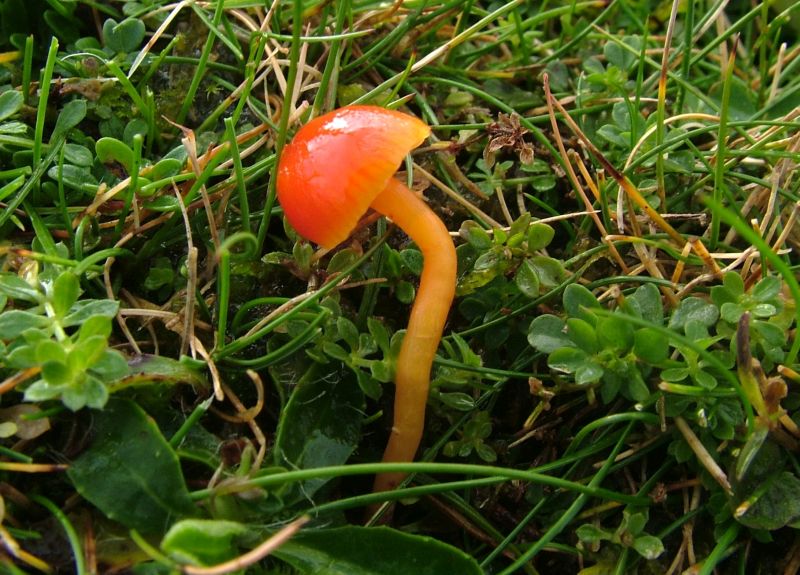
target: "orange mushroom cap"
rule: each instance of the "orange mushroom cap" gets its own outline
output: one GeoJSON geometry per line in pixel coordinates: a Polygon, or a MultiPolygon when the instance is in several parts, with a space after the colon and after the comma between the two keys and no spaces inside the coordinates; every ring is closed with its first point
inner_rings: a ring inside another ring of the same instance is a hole
{"type": "Polygon", "coordinates": [[[278,197],[288,221],[300,235],[327,248],[333,248],[348,237],[377,195],[382,192],[406,155],[422,143],[430,133],[430,128],[417,118],[403,113],[374,106],[348,106],[320,116],[303,126],[282,152],[278,168],[277,183],[278,197]]]}

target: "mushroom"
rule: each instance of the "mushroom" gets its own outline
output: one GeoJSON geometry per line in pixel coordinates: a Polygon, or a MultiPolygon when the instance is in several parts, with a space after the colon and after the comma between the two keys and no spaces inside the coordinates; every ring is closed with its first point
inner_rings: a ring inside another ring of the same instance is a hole
{"type": "MultiPolygon", "coordinates": [[[[390,437],[383,457],[384,462],[412,462],[422,437],[432,363],[454,295],[456,280],[456,252],[446,227],[425,202],[393,176],[405,156],[430,134],[429,127],[413,116],[373,106],[347,106],[318,117],[303,126],[283,151],[278,165],[277,192],[287,220],[300,235],[329,249],[346,239],[369,208],[387,216],[414,241],[423,254],[424,262],[420,283],[396,366],[394,419],[390,437]]],[[[375,477],[374,492],[394,489],[406,476],[402,473],[384,473],[375,477]]]]}

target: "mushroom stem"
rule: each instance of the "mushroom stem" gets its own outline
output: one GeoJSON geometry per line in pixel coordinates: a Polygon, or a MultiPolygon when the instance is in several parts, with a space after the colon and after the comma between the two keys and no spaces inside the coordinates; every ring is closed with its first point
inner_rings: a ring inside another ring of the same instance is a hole
{"type": "MultiPolygon", "coordinates": [[[[397,180],[391,179],[384,190],[373,200],[371,207],[389,218],[413,240],[423,254],[424,262],[420,283],[396,366],[394,416],[392,431],[383,458],[384,462],[412,462],[422,437],[432,364],[455,292],[457,263],[455,248],[446,227],[425,202],[397,180]]],[[[393,490],[405,477],[405,473],[385,473],[375,476],[374,492],[393,490]]]]}

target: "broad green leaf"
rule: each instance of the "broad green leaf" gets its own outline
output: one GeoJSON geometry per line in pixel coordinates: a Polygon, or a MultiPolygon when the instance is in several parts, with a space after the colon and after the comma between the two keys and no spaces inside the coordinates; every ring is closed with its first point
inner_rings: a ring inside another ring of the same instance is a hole
{"type": "Polygon", "coordinates": [[[141,171],[141,175],[146,177],[152,181],[155,181],[176,175],[180,172],[184,165],[184,163],[174,158],[163,158],[155,164],[141,171]]]}
{"type": "Polygon", "coordinates": [[[112,300],[82,300],[77,302],[71,307],[70,312],[63,320],[63,326],[68,327],[81,324],[85,321],[92,317],[97,316],[112,318],[115,316],[119,308],[119,302],[112,300]]]}
{"type": "Polygon", "coordinates": [[[98,315],[87,318],[80,327],[78,334],[78,340],[79,342],[94,336],[101,336],[106,339],[108,338],[112,330],[111,319],[105,316],[98,315]]]}
{"type": "Polygon", "coordinates": [[[43,339],[31,345],[35,350],[35,358],[38,363],[43,363],[49,360],[54,361],[58,361],[66,364],[67,358],[67,349],[64,343],[56,341],[52,339],[43,339]]]}
{"type": "Polygon", "coordinates": [[[590,544],[596,544],[603,540],[608,540],[612,538],[613,534],[593,524],[583,524],[576,529],[576,534],[581,541],[590,544]]]}
{"type": "Polygon", "coordinates": [[[492,245],[492,240],[490,235],[478,224],[471,220],[465,220],[462,224],[459,230],[459,235],[463,238],[473,247],[480,251],[489,249],[492,245]]]}
{"type": "Polygon", "coordinates": [[[291,565],[304,575],[482,575],[482,571],[475,560],[465,552],[432,538],[409,534],[386,527],[370,528],[353,526],[339,528],[300,532],[274,552],[275,556],[291,565]]]}
{"type": "Polygon", "coordinates": [[[540,250],[548,246],[554,237],[555,231],[550,225],[536,222],[529,227],[527,235],[527,248],[529,252],[532,252],[540,250]]]}
{"type": "Polygon", "coordinates": [[[145,35],[145,25],[140,19],[128,18],[119,23],[112,19],[107,19],[104,23],[102,32],[107,47],[116,52],[131,52],[138,48],[143,40],[145,35]]]}
{"type": "Polygon", "coordinates": [[[222,520],[192,519],[185,519],[174,524],[167,533],[161,543],[161,549],[172,558],[184,564],[188,564],[206,566],[221,563],[234,557],[238,554],[238,549],[234,542],[234,538],[247,532],[247,526],[237,522],[222,520]]]}
{"type": "MultiPolygon", "coordinates": [[[[591,358],[581,349],[574,347],[562,347],[552,352],[548,358],[548,366],[553,369],[567,373],[574,373],[582,366],[591,362],[591,358]]],[[[598,378],[603,373],[601,369],[598,378]]]]}
{"type": "Polygon", "coordinates": [[[659,557],[665,550],[662,541],[656,537],[651,535],[642,535],[634,539],[633,546],[636,551],[643,557],[649,560],[653,560],[659,557]]]}
{"type": "Polygon", "coordinates": [[[626,36],[621,39],[622,43],[634,49],[634,51],[627,49],[616,42],[609,41],[605,43],[603,50],[605,56],[608,62],[623,71],[628,72],[635,66],[639,59],[636,52],[640,50],[641,42],[641,38],[634,36],[626,36]]]}
{"type": "Polygon", "coordinates": [[[644,284],[636,289],[632,295],[628,297],[626,301],[641,318],[656,325],[662,325],[664,316],[663,304],[660,292],[656,286],[652,284],[644,284]]]}
{"type": "Polygon", "coordinates": [[[713,325],[719,317],[719,311],[717,307],[703,299],[695,297],[689,297],[681,301],[681,302],[670,319],[669,324],[670,329],[683,330],[688,321],[695,321],[707,327],[713,325]]]}
{"type": "Polygon", "coordinates": [[[794,522],[800,518],[800,479],[788,470],[771,475],[749,495],[745,502],[741,503],[734,515],[739,522],[751,528],[772,530],[781,528],[790,523],[794,522]]]}
{"type": "Polygon", "coordinates": [[[534,268],[528,260],[524,260],[517,271],[514,280],[516,285],[523,294],[530,298],[535,298],[539,296],[540,284],[539,278],[534,268]]]}
{"type": "Polygon", "coordinates": [[[636,331],[634,341],[633,351],[637,357],[646,362],[652,364],[658,364],[666,360],[669,354],[669,347],[668,340],[657,330],[653,328],[643,328],[636,331]]]}
{"type": "Polygon", "coordinates": [[[125,167],[126,171],[130,173],[134,160],[134,154],[132,149],[123,142],[114,138],[108,137],[103,137],[96,142],[95,149],[97,157],[102,163],[107,164],[115,162],[120,164],[125,167]]]}
{"type": "Polygon", "coordinates": [[[397,285],[395,291],[395,295],[398,300],[399,301],[404,304],[410,304],[414,301],[416,290],[414,286],[409,281],[401,280],[397,285]]]}
{"type": "Polygon", "coordinates": [[[43,297],[40,291],[33,287],[17,275],[9,273],[0,274],[0,293],[14,300],[18,300],[32,302],[37,302],[42,301],[43,297]]]}
{"type": "Polygon", "coordinates": [[[42,377],[49,385],[54,387],[70,385],[74,376],[73,372],[66,364],[59,361],[50,360],[43,362],[41,371],[42,377]]]}
{"type": "Polygon", "coordinates": [[[575,343],[565,334],[566,325],[563,320],[553,315],[547,314],[535,318],[530,324],[527,338],[530,345],[543,353],[550,353],[562,347],[574,347],[575,343]]]}
{"type": "Polygon", "coordinates": [[[52,321],[50,318],[22,310],[10,310],[0,313],[0,339],[7,340],[14,339],[28,329],[43,328],[51,325],[52,321]]]}
{"type": "Polygon", "coordinates": [[[601,347],[625,353],[631,349],[634,343],[634,329],[630,323],[618,315],[602,318],[597,323],[597,334],[601,347]]]}
{"type": "Polygon", "coordinates": [[[0,94],[0,122],[13,115],[22,108],[24,102],[24,98],[21,92],[14,90],[8,90],[0,94]]]}
{"type": "Polygon", "coordinates": [[[92,167],[94,160],[94,154],[87,148],[81,145],[70,143],[66,143],[63,148],[65,161],[76,166],[89,168],[92,167]]]}
{"type": "Polygon", "coordinates": [[[146,354],[133,357],[128,363],[127,368],[130,372],[130,379],[140,383],[160,382],[167,383],[187,383],[195,387],[205,389],[210,385],[203,375],[187,363],[166,357],[146,354]]]}
{"type": "Polygon", "coordinates": [[[93,414],[94,441],[71,465],[67,473],[79,493],[103,512],[107,517],[144,533],[161,533],[169,522],[177,518],[192,515],[194,511],[177,456],[164,438],[153,420],[135,403],[121,399],[112,399],[104,410],[93,414]]]}
{"type": "Polygon", "coordinates": [[[579,348],[589,354],[596,354],[599,350],[597,332],[593,326],[582,319],[573,317],[568,319],[566,323],[568,336],[579,348]]]}
{"type": "Polygon", "coordinates": [[[572,283],[566,287],[563,296],[563,302],[565,308],[571,317],[578,317],[588,322],[592,325],[596,325],[597,319],[591,310],[600,308],[600,304],[596,298],[588,289],[581,285],[572,283]]]}
{"type": "Polygon", "coordinates": [[[548,256],[538,255],[528,260],[536,272],[542,287],[549,289],[554,288],[564,280],[566,274],[561,262],[548,256]]]}
{"type": "Polygon", "coordinates": [[[421,275],[424,263],[424,259],[422,253],[416,249],[405,249],[399,252],[399,256],[404,266],[412,273],[417,276],[421,275]]]}
{"type": "Polygon", "coordinates": [[[106,338],[100,335],[96,335],[83,339],[78,342],[68,354],[67,359],[67,363],[73,370],[84,370],[91,367],[101,359],[106,351],[108,342],[106,338]]]}
{"type": "MultiPolygon", "coordinates": [[[[352,373],[331,370],[323,371],[323,366],[314,365],[303,377],[294,390],[280,418],[274,449],[275,465],[298,469],[305,469],[344,464],[360,442],[365,396],[352,373]]],[[[309,498],[330,479],[322,478],[307,481],[302,484],[302,495],[309,498]]]]}
{"type": "Polygon", "coordinates": [[[94,364],[90,366],[90,370],[94,375],[99,377],[106,382],[111,382],[122,379],[128,375],[130,371],[127,362],[120,352],[114,349],[105,349],[102,355],[94,364]]]}
{"type": "Polygon", "coordinates": [[[78,279],[71,271],[65,271],[59,275],[53,285],[50,297],[52,305],[57,317],[62,318],[67,315],[70,309],[78,299],[80,292],[80,284],[78,279]]]}
{"type": "Polygon", "coordinates": [[[459,411],[470,411],[475,409],[475,401],[472,396],[462,392],[452,392],[448,393],[440,393],[439,398],[444,405],[459,411]]]}
{"type": "Polygon", "coordinates": [[[775,276],[767,276],[758,282],[753,289],[751,293],[752,297],[762,302],[779,296],[782,285],[781,280],[775,276]]]}
{"type": "Polygon", "coordinates": [[[59,135],[66,135],[70,130],[78,125],[85,117],[87,113],[87,102],[83,99],[77,99],[66,103],[60,112],[50,140],[55,141],[59,135]]]}
{"type": "Polygon", "coordinates": [[[329,262],[327,268],[327,272],[331,274],[342,271],[355,262],[359,256],[352,248],[345,248],[334,253],[329,262]]]}
{"type": "Polygon", "coordinates": [[[77,166],[69,164],[51,166],[47,173],[49,177],[56,181],[60,181],[67,187],[83,192],[96,191],[97,181],[88,167],[77,166]]]}

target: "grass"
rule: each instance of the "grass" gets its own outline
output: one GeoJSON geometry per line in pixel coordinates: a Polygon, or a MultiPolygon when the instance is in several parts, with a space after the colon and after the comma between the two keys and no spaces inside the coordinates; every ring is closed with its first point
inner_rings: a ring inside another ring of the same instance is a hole
{"type": "Polygon", "coordinates": [[[269,573],[410,573],[424,564],[430,573],[796,573],[800,568],[800,420],[797,257],[800,143],[800,6],[792,2],[486,2],[475,0],[379,2],[77,2],[0,0],[0,427],[1,567],[4,572],[269,573]],[[281,152],[299,127],[317,115],[351,103],[379,105],[414,114],[432,127],[432,137],[409,156],[397,175],[423,195],[451,231],[460,262],[457,294],[435,362],[423,445],[412,464],[379,464],[391,422],[395,361],[420,272],[421,255],[401,232],[382,219],[368,218],[337,249],[326,251],[300,238],[283,219],[274,181],[281,152]],[[409,480],[391,493],[369,493],[373,475],[389,471],[409,472],[409,480]]]}

